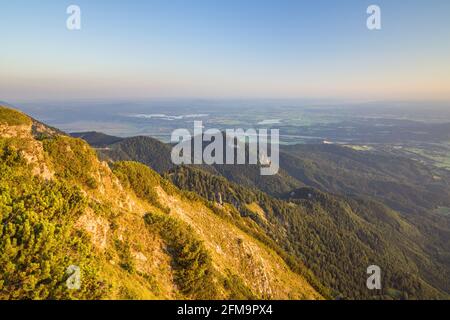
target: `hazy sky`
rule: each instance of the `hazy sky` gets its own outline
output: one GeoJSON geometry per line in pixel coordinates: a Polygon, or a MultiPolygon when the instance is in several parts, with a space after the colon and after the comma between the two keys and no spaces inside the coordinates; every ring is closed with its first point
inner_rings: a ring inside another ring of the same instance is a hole
{"type": "Polygon", "coordinates": [[[412,99],[450,99],[450,0],[309,0],[220,0],[102,1],[98,0],[46,1],[0,1],[0,100],[60,99],[73,98],[149,98],[154,97],[281,98],[412,99]],[[82,31],[68,31],[66,27],[66,8],[71,4],[80,5],[82,12],[82,31]],[[382,11],[382,31],[369,31],[366,27],[366,10],[369,4],[378,4],[382,11]]]}

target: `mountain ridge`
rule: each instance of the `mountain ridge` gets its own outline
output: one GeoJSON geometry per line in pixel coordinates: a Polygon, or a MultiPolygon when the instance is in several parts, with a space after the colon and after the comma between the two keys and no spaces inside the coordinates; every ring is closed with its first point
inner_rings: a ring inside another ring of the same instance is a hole
{"type": "MultiPolygon", "coordinates": [[[[447,218],[432,213],[435,206],[448,205],[448,174],[437,169],[433,171],[418,163],[406,159],[380,154],[358,152],[345,147],[320,145],[281,147],[281,171],[276,177],[260,177],[257,164],[245,167],[226,165],[172,167],[164,172],[160,166],[155,166],[179,187],[196,193],[215,203],[228,203],[235,207],[242,216],[249,216],[263,227],[267,227],[260,221],[267,218],[274,209],[283,217],[283,209],[289,214],[283,219],[272,216],[280,231],[285,229],[286,219],[298,219],[296,228],[302,228],[304,233],[310,233],[309,229],[322,230],[325,225],[337,235],[343,236],[339,227],[346,219],[360,228],[351,229],[350,233],[359,237],[352,240],[329,239],[321,245],[327,257],[335,255],[335,243],[342,242],[343,247],[352,246],[359,241],[360,251],[373,260],[397,260],[396,255],[405,257],[399,269],[391,268],[392,288],[391,297],[413,297],[418,294],[415,290],[398,290],[395,286],[401,279],[413,287],[409,281],[422,282],[425,287],[431,284],[439,289],[431,294],[418,293],[422,298],[428,296],[447,296],[443,292],[448,292],[449,261],[445,253],[449,248],[449,237],[450,225],[447,218]],[[316,210],[325,213],[310,221],[307,228],[301,220],[308,221],[310,217],[307,212],[316,210]],[[418,280],[404,280],[402,273],[418,275],[418,280]],[[273,204],[265,207],[257,201],[262,190],[263,200],[273,204]],[[331,221],[326,214],[336,210],[340,213],[331,221]],[[443,177],[441,182],[433,178],[438,174],[443,177]],[[372,240],[386,242],[380,247],[372,240]],[[296,200],[298,190],[304,195],[296,200]],[[342,175],[333,172],[342,169],[342,175]],[[294,203],[299,209],[291,209],[294,203]]],[[[363,284],[345,277],[348,267],[335,260],[326,263],[330,270],[324,273],[313,250],[304,256],[305,244],[296,239],[296,229],[282,239],[275,237],[279,232],[272,230],[272,239],[285,244],[285,249],[302,258],[327,285],[335,289],[335,295],[347,297],[372,297],[371,293],[362,291],[363,284]],[[330,276],[331,269],[336,275],[330,276]],[[295,247],[301,251],[295,253],[295,247]],[[336,284],[336,278],[341,278],[336,284]]],[[[170,151],[166,148],[164,157],[154,158],[150,145],[163,143],[148,137],[139,141],[147,145],[147,158],[135,157],[131,148],[126,157],[143,163],[151,167],[160,161],[169,162],[170,151]]],[[[360,265],[358,272],[363,273],[361,262],[352,261],[348,265],[360,265]]],[[[350,260],[349,252],[342,251],[339,255],[350,260]]]]}
{"type": "Polygon", "coordinates": [[[95,152],[83,140],[59,134],[46,127],[40,128],[46,135],[34,135],[32,119],[17,111],[0,106],[0,189],[2,193],[0,200],[0,271],[0,299],[323,299],[323,295],[316,290],[301,273],[292,270],[278,253],[238,227],[235,220],[225,219],[230,213],[231,208],[213,208],[205,200],[182,191],[148,167],[136,162],[122,161],[110,165],[99,160],[95,152]],[[81,269],[81,290],[72,290],[66,286],[66,269],[72,265],[81,269]],[[211,223],[219,228],[210,228],[211,223]],[[46,172],[39,170],[45,166],[46,172]]]}

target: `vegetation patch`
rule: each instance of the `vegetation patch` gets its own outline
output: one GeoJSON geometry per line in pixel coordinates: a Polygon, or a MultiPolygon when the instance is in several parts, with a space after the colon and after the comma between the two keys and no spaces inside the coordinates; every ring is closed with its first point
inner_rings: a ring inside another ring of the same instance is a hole
{"type": "Polygon", "coordinates": [[[25,161],[17,150],[4,143],[0,149],[0,300],[9,299],[94,299],[103,298],[109,289],[97,276],[97,267],[89,240],[85,234],[74,229],[74,224],[85,208],[86,202],[79,189],[59,182],[45,181],[31,175],[31,171],[25,161]],[[67,269],[71,265],[79,266],[81,273],[81,290],[69,290],[66,284],[68,278],[67,269]]]}
{"type": "Polygon", "coordinates": [[[256,300],[257,297],[248,286],[244,283],[242,279],[236,275],[232,274],[228,274],[230,275],[224,279],[224,288],[230,292],[228,299],[233,300],[256,300]]]}
{"type": "Polygon", "coordinates": [[[156,187],[160,186],[169,194],[173,194],[173,189],[168,181],[164,179],[158,174],[145,165],[136,162],[126,161],[113,163],[113,172],[119,179],[124,186],[134,191],[137,196],[142,199],[148,201],[164,211],[168,213],[169,209],[165,207],[159,202],[156,187]]]}
{"type": "Polygon", "coordinates": [[[174,218],[166,215],[147,213],[144,218],[147,225],[152,229],[157,231],[167,244],[170,253],[173,258],[173,264],[175,280],[182,293],[193,299],[213,299],[218,297],[218,293],[216,285],[213,279],[214,271],[212,265],[211,258],[208,253],[202,242],[194,238],[194,231],[188,226],[174,218]]]}
{"type": "Polygon", "coordinates": [[[83,140],[62,136],[58,136],[54,138],[43,140],[43,146],[45,151],[49,157],[57,176],[72,182],[79,182],[88,187],[93,189],[97,188],[97,182],[94,177],[94,165],[97,160],[95,153],[83,140]]]}
{"type": "Polygon", "coordinates": [[[120,260],[120,267],[129,273],[132,274],[136,271],[136,269],[133,257],[131,253],[130,246],[131,245],[127,242],[122,241],[117,239],[115,242],[116,252],[118,253],[120,260]]]}
{"type": "MultiPolygon", "coordinates": [[[[414,268],[428,264],[428,258],[424,255],[418,255],[419,247],[411,248],[416,238],[414,228],[396,213],[379,203],[369,200],[345,198],[318,191],[312,188],[297,190],[284,200],[275,198],[257,190],[233,183],[204,171],[188,167],[181,167],[171,171],[168,175],[179,188],[198,194],[209,200],[208,205],[216,214],[229,221],[277,253],[283,259],[293,272],[300,274],[320,293],[326,298],[338,297],[343,298],[374,298],[374,293],[367,289],[359,280],[361,270],[365,270],[373,260],[384,270],[384,280],[387,287],[396,288],[411,299],[418,298],[447,297],[430,286],[418,276],[414,268]],[[248,204],[257,203],[264,213],[267,221],[250,211],[248,204]]],[[[448,287],[448,276],[429,266],[435,280],[441,287],[448,287]]]]}
{"type": "Polygon", "coordinates": [[[23,113],[16,110],[0,106],[0,124],[4,124],[14,126],[23,125],[27,125],[31,124],[31,119],[23,113]]]}

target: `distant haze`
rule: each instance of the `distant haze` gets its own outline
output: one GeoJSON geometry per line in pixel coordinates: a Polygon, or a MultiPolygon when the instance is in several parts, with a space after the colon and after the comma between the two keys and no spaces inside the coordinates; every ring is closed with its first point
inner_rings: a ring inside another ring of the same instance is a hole
{"type": "Polygon", "coordinates": [[[318,98],[365,99],[450,100],[450,2],[446,0],[375,1],[382,8],[382,31],[369,31],[366,27],[366,8],[373,1],[358,0],[338,1],[260,0],[130,1],[75,1],[82,9],[82,30],[68,32],[66,25],[68,1],[2,1],[0,16],[0,28],[2,43],[0,54],[0,99],[9,101],[45,99],[143,99],[155,97],[244,98],[318,98]]]}

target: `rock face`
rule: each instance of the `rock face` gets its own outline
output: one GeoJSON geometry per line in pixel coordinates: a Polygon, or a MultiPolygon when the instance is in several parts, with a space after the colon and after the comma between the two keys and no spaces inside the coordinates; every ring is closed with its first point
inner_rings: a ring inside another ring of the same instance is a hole
{"type": "Polygon", "coordinates": [[[3,124],[2,125],[0,121],[0,137],[6,139],[15,139],[22,142],[21,148],[21,152],[26,161],[32,166],[32,171],[34,175],[38,175],[47,180],[51,179],[53,176],[53,172],[50,170],[45,162],[44,155],[43,147],[41,142],[34,139],[32,135],[32,127],[31,123],[29,124],[11,125],[3,124]]]}
{"type": "Polygon", "coordinates": [[[94,245],[101,250],[105,250],[107,246],[108,242],[108,235],[110,230],[110,226],[108,220],[100,216],[95,215],[95,213],[91,210],[86,210],[87,212],[79,218],[75,226],[84,230],[89,234],[94,245]]]}

